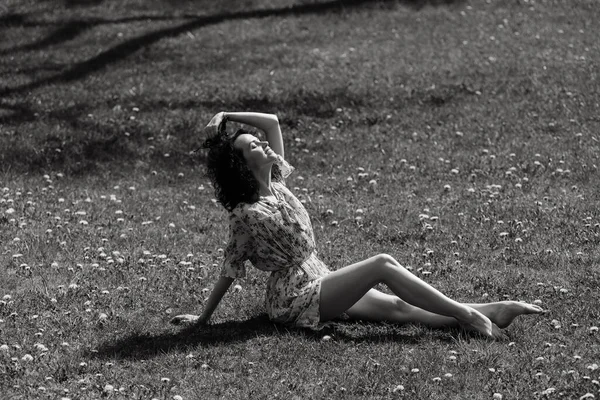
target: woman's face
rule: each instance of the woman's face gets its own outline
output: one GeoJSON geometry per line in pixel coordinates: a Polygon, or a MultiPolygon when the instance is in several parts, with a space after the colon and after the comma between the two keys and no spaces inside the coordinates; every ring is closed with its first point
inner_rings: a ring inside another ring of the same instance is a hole
{"type": "Polygon", "coordinates": [[[277,154],[268,146],[268,142],[259,140],[258,138],[250,134],[242,134],[237,137],[233,144],[235,148],[241,151],[248,166],[252,171],[257,171],[263,169],[264,167],[272,165],[277,159],[277,154]]]}

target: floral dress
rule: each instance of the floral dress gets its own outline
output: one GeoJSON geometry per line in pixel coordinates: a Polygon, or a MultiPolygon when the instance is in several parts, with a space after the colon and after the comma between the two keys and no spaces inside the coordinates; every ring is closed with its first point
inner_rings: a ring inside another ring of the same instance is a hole
{"type": "Polygon", "coordinates": [[[245,263],[248,259],[257,269],[272,272],[267,282],[266,301],[266,309],[271,320],[296,326],[314,329],[320,328],[319,302],[320,298],[321,278],[330,272],[324,263],[317,257],[314,235],[308,213],[302,204],[282,182],[272,182],[272,191],[275,197],[262,197],[253,204],[241,203],[229,214],[230,238],[224,253],[224,259],[221,265],[221,276],[240,278],[246,276],[245,263]]]}

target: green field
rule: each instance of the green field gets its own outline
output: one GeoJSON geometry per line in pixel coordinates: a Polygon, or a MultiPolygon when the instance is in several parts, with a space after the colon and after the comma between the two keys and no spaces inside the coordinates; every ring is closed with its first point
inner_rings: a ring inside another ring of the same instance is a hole
{"type": "Polygon", "coordinates": [[[409,399],[590,399],[600,397],[600,159],[600,8],[595,0],[430,1],[290,0],[207,1],[125,0],[2,1],[0,9],[0,398],[5,399],[214,399],[404,398],[409,399]],[[279,115],[288,159],[297,171],[286,182],[310,212],[321,258],[333,269],[382,253],[389,253],[419,276],[458,301],[481,302],[509,299],[535,302],[549,311],[541,316],[522,317],[506,330],[506,339],[493,341],[459,331],[363,322],[338,322],[320,332],[292,329],[269,322],[263,307],[266,274],[254,269],[227,294],[207,327],[191,331],[168,325],[174,314],[200,312],[215,279],[228,235],[226,211],[217,204],[203,168],[204,153],[193,153],[203,140],[202,128],[218,111],[261,111],[279,115]]]}

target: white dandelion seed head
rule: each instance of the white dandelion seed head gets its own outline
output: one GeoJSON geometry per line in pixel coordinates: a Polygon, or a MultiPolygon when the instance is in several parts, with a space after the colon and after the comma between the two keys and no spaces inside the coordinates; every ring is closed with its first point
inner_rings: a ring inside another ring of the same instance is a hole
{"type": "Polygon", "coordinates": [[[403,385],[396,385],[392,390],[393,393],[400,392],[398,391],[403,391],[405,389],[403,385]]]}

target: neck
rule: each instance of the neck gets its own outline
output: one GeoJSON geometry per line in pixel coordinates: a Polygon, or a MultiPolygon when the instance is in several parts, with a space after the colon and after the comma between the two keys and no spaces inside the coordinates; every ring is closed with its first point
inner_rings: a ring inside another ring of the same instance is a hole
{"type": "Polygon", "coordinates": [[[273,195],[271,188],[271,165],[269,165],[262,169],[257,171],[253,171],[253,173],[258,182],[259,186],[259,196],[269,196],[273,195]]]}

